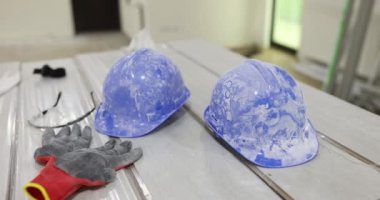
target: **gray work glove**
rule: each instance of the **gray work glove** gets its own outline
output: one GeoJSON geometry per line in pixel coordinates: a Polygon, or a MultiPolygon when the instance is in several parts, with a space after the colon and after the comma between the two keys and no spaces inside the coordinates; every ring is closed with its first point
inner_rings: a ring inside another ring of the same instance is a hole
{"type": "Polygon", "coordinates": [[[34,154],[34,158],[37,162],[42,163],[46,163],[52,155],[53,156],[57,157],[69,152],[70,152],[84,148],[88,148],[90,145],[92,137],[91,132],[91,128],[87,126],[81,131],[79,124],[74,124],[71,130],[69,126],[64,127],[56,134],[52,128],[46,129],[42,137],[42,147],[36,149],[34,154]]]}
{"type": "Polygon", "coordinates": [[[25,185],[25,190],[28,196],[32,197],[34,199],[65,199],[83,186],[100,186],[105,184],[114,180],[116,175],[115,171],[128,166],[132,164],[142,156],[142,152],[141,148],[138,148],[131,150],[132,144],[130,141],[126,141],[116,144],[116,140],[110,139],[104,146],[93,149],[81,149],[73,151],[57,157],[52,156],[47,164],[37,177],[25,185]]]}
{"type": "Polygon", "coordinates": [[[118,142],[114,139],[110,139],[105,145],[94,149],[82,149],[64,154],[64,155],[57,158],[56,166],[76,177],[87,179],[93,181],[99,180],[103,181],[107,183],[113,181],[115,177],[116,173],[115,171],[130,165],[139,159],[142,155],[142,149],[138,148],[131,150],[132,146],[132,141],[126,141],[116,144],[118,142]]]}

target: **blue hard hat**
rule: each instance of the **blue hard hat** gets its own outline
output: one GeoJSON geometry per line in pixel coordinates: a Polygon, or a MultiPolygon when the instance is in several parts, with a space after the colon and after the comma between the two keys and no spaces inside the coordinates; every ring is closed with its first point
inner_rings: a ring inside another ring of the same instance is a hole
{"type": "Polygon", "coordinates": [[[95,128],[100,132],[111,136],[122,137],[138,137],[149,133],[161,124],[175,112],[182,107],[191,94],[184,84],[183,80],[179,71],[173,63],[169,59],[155,51],[150,49],[141,49],[123,57],[114,64],[106,78],[103,87],[103,100],[97,110],[95,117],[95,128]]]}
{"type": "Polygon", "coordinates": [[[285,71],[277,66],[256,60],[249,60],[223,75],[214,88],[210,104],[206,109],[204,113],[204,119],[212,131],[216,133],[216,136],[221,138],[237,152],[251,162],[259,166],[272,168],[287,167],[302,164],[311,160],[317,155],[319,146],[315,130],[307,116],[302,93],[299,87],[293,78],[285,71]]]}

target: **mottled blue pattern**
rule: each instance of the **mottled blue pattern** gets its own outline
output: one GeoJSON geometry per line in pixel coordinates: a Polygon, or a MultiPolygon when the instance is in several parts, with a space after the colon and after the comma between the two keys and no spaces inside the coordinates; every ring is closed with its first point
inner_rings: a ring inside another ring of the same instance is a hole
{"type": "Polygon", "coordinates": [[[111,69],[105,80],[103,88],[103,101],[96,112],[95,121],[95,127],[98,131],[112,136],[123,137],[136,137],[144,135],[150,132],[165,121],[171,115],[180,108],[181,108],[190,96],[189,90],[185,86],[183,80],[179,71],[169,59],[155,51],[150,49],[142,49],[136,51],[121,58],[111,69]]]}
{"type": "Polygon", "coordinates": [[[306,114],[304,101],[299,86],[289,74],[279,67],[256,60],[249,60],[225,74],[217,83],[213,91],[210,105],[206,108],[204,116],[206,122],[215,133],[224,140],[238,152],[247,159],[256,164],[265,167],[285,167],[297,165],[304,163],[312,159],[317,155],[318,149],[318,142],[315,131],[306,114]]]}

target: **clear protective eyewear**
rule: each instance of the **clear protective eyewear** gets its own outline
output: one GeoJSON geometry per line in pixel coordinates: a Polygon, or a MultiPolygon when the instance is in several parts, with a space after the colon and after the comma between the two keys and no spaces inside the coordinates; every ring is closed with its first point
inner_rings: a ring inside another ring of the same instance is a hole
{"type": "Polygon", "coordinates": [[[93,91],[90,92],[91,98],[93,105],[93,107],[87,112],[81,116],[77,118],[76,119],[63,124],[51,126],[43,125],[38,125],[34,122],[37,120],[43,117],[50,111],[55,108],[56,108],[60,101],[62,94],[61,90],[58,94],[56,101],[53,106],[47,109],[46,109],[34,116],[29,120],[28,119],[28,124],[36,128],[42,129],[51,128],[60,128],[74,124],[81,121],[91,114],[96,108],[96,105],[94,97],[93,91]]]}

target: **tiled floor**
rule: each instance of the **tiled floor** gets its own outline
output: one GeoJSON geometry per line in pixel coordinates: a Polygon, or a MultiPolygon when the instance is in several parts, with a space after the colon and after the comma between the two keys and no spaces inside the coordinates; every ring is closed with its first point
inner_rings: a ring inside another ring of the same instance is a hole
{"type": "Polygon", "coordinates": [[[129,44],[130,39],[120,32],[105,32],[103,33],[91,33],[78,35],[72,38],[58,39],[52,39],[48,38],[35,41],[26,41],[18,43],[0,43],[0,62],[7,61],[28,61],[69,57],[73,56],[80,53],[116,49],[129,44]]]}
{"type": "Polygon", "coordinates": [[[307,84],[319,89],[322,87],[322,82],[321,82],[301,73],[296,70],[295,67],[297,60],[296,56],[292,54],[282,50],[274,48],[268,48],[270,49],[263,50],[263,51],[252,56],[250,57],[252,58],[261,60],[275,64],[283,68],[288,72],[295,78],[300,81],[307,84]]]}

